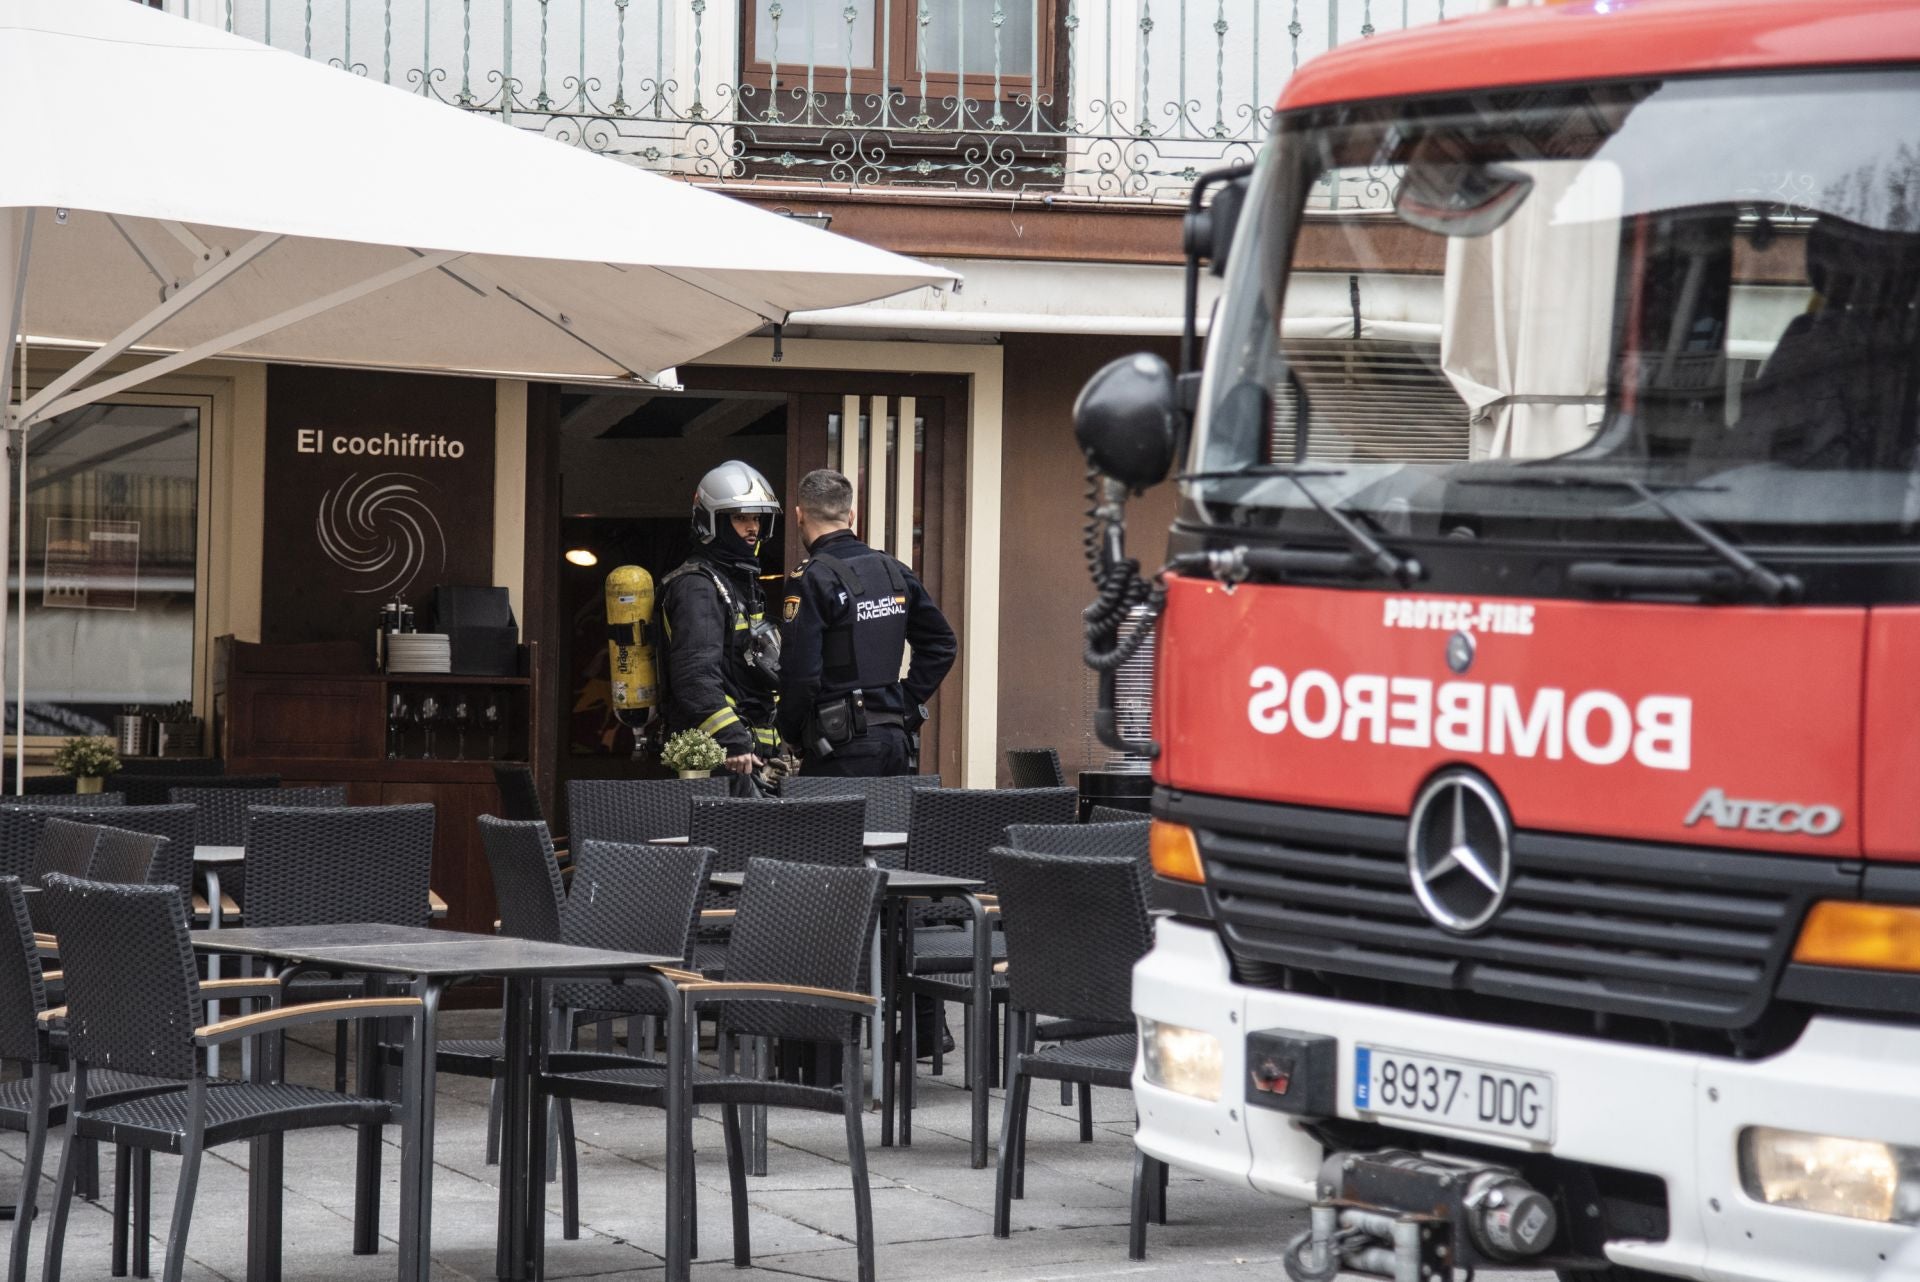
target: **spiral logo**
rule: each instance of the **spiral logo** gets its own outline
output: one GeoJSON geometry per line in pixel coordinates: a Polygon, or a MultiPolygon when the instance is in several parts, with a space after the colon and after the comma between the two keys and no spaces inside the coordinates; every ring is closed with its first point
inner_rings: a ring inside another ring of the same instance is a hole
{"type": "Polygon", "coordinates": [[[430,563],[444,570],[447,546],[440,524],[422,497],[423,477],[387,471],[361,479],[355,473],[322,496],[316,518],[315,534],[323,552],[338,567],[376,582],[371,586],[351,589],[356,594],[404,593],[430,563]]]}

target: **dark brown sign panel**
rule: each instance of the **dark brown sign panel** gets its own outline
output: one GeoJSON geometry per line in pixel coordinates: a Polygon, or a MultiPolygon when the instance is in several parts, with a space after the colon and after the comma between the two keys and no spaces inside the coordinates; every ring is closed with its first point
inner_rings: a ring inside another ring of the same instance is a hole
{"type": "Polygon", "coordinates": [[[269,371],[262,602],[262,640],[271,643],[371,639],[382,605],[398,597],[424,612],[435,586],[492,584],[495,388],[489,380],[276,366],[269,371]]]}

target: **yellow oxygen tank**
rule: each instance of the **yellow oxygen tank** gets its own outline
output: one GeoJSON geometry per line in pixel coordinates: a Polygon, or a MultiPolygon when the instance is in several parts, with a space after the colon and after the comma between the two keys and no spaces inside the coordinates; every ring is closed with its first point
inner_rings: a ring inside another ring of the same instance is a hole
{"type": "Polygon", "coordinates": [[[642,567],[625,565],[614,568],[605,579],[605,595],[610,665],[611,705],[621,723],[638,730],[652,718],[659,698],[659,684],[650,633],[655,596],[652,575],[642,567]]]}

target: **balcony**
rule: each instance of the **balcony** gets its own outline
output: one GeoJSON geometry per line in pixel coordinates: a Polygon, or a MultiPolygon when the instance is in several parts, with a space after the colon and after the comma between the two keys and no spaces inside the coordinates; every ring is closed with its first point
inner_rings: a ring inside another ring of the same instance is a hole
{"type": "Polygon", "coordinates": [[[1178,202],[1199,171],[1249,156],[1268,130],[1278,89],[1301,62],[1332,46],[1486,6],[1483,0],[183,0],[192,15],[256,40],[650,169],[706,181],[849,191],[883,189],[1126,202],[1178,202]]]}

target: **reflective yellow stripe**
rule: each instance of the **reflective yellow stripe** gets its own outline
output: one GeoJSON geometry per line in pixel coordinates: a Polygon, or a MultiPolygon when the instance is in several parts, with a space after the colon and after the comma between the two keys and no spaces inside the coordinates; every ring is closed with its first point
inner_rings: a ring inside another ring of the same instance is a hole
{"type": "Polygon", "coordinates": [[[739,720],[738,716],[730,707],[714,713],[701,723],[698,728],[706,733],[711,734],[730,725],[738,724],[739,720]]]}
{"type": "Polygon", "coordinates": [[[756,728],[752,730],[756,742],[770,746],[777,745],[778,741],[777,730],[756,728]]]}
{"type": "Polygon", "coordinates": [[[736,616],[734,624],[734,630],[738,631],[743,630],[748,630],[748,622],[743,618],[736,616]]]}

